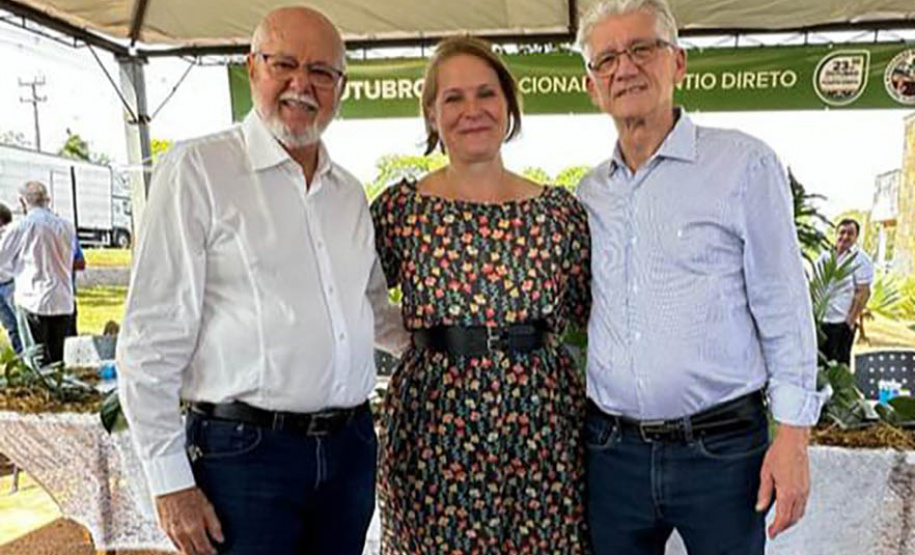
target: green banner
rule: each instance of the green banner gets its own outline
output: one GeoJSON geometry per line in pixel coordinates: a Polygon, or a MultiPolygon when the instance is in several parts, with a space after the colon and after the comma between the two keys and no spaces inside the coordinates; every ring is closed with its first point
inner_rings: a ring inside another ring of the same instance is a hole
{"type": "MultiPolygon", "coordinates": [[[[728,111],[887,108],[915,107],[915,47],[901,43],[743,48],[719,48],[688,51],[688,73],[676,94],[678,103],[693,111],[728,111]]],[[[342,118],[417,117],[425,59],[405,59],[351,60],[348,66],[348,80],[341,112],[342,118]]],[[[526,114],[588,113],[596,111],[585,91],[582,59],[576,53],[562,53],[508,55],[503,57],[519,83],[526,114]]],[[[228,70],[234,120],[240,120],[252,108],[245,66],[233,65],[228,70]]]]}

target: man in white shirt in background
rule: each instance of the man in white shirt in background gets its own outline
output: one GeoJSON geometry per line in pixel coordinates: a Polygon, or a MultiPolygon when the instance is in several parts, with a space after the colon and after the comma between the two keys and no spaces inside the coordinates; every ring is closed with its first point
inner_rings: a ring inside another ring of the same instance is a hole
{"type": "Polygon", "coordinates": [[[870,287],[874,276],[873,264],[868,255],[861,251],[856,244],[859,233],[859,223],[852,219],[843,219],[837,227],[835,249],[823,252],[817,260],[817,265],[821,266],[834,256],[839,267],[851,258],[849,269],[850,274],[832,289],[828,307],[823,318],[822,330],[826,336],[820,347],[821,351],[827,360],[832,360],[850,365],[850,358],[859,316],[866,306],[871,293],[870,287]]]}
{"type": "Polygon", "coordinates": [[[73,224],[55,215],[48,207],[50,200],[46,187],[41,182],[29,181],[20,188],[20,201],[27,216],[8,227],[0,241],[0,271],[15,276],[15,303],[22,312],[34,344],[45,345],[44,365],[63,361],[63,346],[74,307],[74,301],[71,277],[75,231],[73,224]]]}
{"type": "MultiPolygon", "coordinates": [[[[15,276],[9,273],[0,271],[0,321],[6,332],[10,347],[19,355],[22,351],[22,346],[18,330],[18,325],[14,302],[15,276]]],[[[12,213],[7,205],[0,203],[0,238],[12,221],[12,213]]]]}
{"type": "Polygon", "coordinates": [[[367,400],[376,383],[372,339],[395,353],[407,347],[408,337],[395,308],[388,304],[386,286],[374,248],[374,233],[361,183],[331,160],[319,137],[338,111],[345,84],[345,46],[337,29],[323,14],[305,7],[284,7],[270,12],[255,31],[247,61],[254,109],[238,127],[177,145],[157,167],[139,240],[118,351],[121,398],[164,530],[184,554],[222,553],[360,555],[373,510],[377,444],[367,400]],[[179,402],[188,402],[187,423],[182,423],[179,402]]]}

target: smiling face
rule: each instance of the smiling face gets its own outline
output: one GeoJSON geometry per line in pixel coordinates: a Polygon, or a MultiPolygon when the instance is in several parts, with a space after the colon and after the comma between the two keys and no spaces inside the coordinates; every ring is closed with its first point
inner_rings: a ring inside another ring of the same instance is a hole
{"type": "Polygon", "coordinates": [[[855,244],[857,240],[857,230],[854,224],[850,223],[846,223],[838,227],[836,231],[836,241],[835,243],[837,252],[841,254],[845,252],[855,244]]]}
{"type": "Polygon", "coordinates": [[[315,87],[303,66],[289,76],[279,77],[270,67],[278,59],[294,60],[300,64],[318,64],[342,70],[342,42],[335,28],[319,13],[303,8],[284,8],[270,13],[254,35],[252,51],[248,56],[248,68],[253,104],[261,118],[277,139],[288,148],[298,148],[316,143],[336,113],[342,92],[343,82],[332,88],[315,87]]]}
{"type": "Polygon", "coordinates": [[[484,60],[468,54],[457,54],[440,63],[437,72],[437,90],[431,104],[426,110],[429,125],[437,131],[448,155],[454,161],[470,162],[488,160],[498,155],[502,143],[506,136],[508,121],[508,105],[496,71],[484,60]]]}
{"type": "MultiPolygon", "coordinates": [[[[675,87],[683,78],[686,72],[685,52],[673,46],[662,45],[655,49],[649,59],[637,64],[626,54],[620,55],[613,72],[607,76],[598,76],[589,72],[586,82],[587,89],[593,103],[616,120],[637,119],[650,119],[654,116],[671,112],[673,108],[673,95],[675,87]]],[[[651,12],[641,10],[625,14],[609,16],[594,26],[587,44],[586,52],[592,63],[602,59],[609,53],[622,51],[636,44],[652,44],[659,39],[666,40],[666,37],[659,36],[656,18],[651,12]]]]}

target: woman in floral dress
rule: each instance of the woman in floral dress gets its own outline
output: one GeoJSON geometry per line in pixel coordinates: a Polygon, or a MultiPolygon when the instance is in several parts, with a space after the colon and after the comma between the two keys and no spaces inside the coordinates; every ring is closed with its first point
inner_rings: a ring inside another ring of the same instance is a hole
{"type": "Polygon", "coordinates": [[[585,325],[589,308],[590,245],[586,214],[573,195],[560,187],[542,187],[502,168],[500,145],[520,130],[520,110],[516,86],[504,65],[485,42],[463,36],[441,42],[427,69],[422,107],[428,134],[428,152],[439,146],[449,155],[449,165],[416,182],[404,181],[386,190],[372,205],[377,247],[390,286],[402,287],[404,324],[414,333],[414,342],[389,384],[382,435],[380,489],[384,555],[571,555],[588,553],[583,504],[583,449],[580,429],[584,420],[584,381],[558,339],[568,324],[585,325]]]}

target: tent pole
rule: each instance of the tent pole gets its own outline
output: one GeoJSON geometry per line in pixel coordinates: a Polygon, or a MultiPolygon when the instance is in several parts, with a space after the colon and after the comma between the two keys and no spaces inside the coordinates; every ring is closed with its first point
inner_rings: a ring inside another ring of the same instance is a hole
{"type": "Polygon", "coordinates": [[[121,87],[128,103],[132,108],[135,118],[129,113],[125,111],[125,131],[130,168],[142,167],[142,172],[130,171],[129,176],[133,213],[134,232],[140,224],[148,195],[152,163],[149,127],[150,118],[147,105],[144,66],[147,62],[145,57],[135,55],[117,56],[120,72],[121,87]]]}

